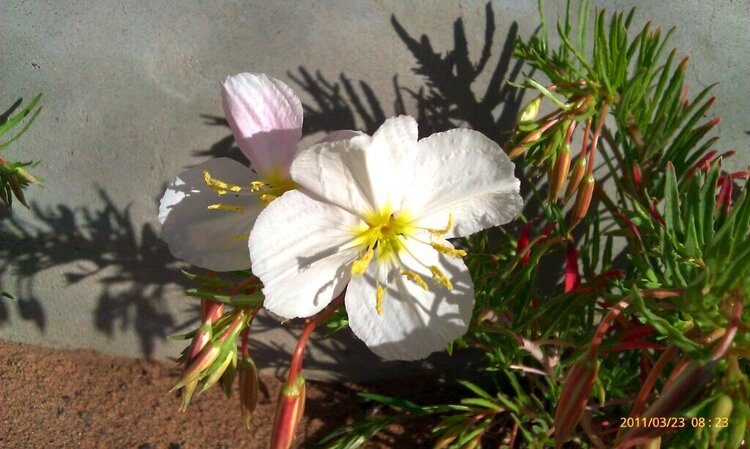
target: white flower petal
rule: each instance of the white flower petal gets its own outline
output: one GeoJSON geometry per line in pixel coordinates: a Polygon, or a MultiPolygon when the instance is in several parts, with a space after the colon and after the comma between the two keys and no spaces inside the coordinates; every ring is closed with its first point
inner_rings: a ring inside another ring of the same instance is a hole
{"type": "Polygon", "coordinates": [[[254,196],[237,196],[231,193],[220,196],[207,186],[204,179],[204,171],[208,170],[212,177],[238,185],[248,185],[253,176],[252,172],[242,164],[227,158],[216,158],[201,164],[182,173],[169,184],[165,193],[160,202],[158,219],[162,225],[162,239],[167,243],[172,254],[176,257],[197,266],[217,271],[229,271],[250,268],[250,260],[247,249],[247,239],[262,205],[254,196]],[[208,205],[220,204],[244,207],[244,212],[218,210],[209,210],[208,205]]]}
{"type": "Polygon", "coordinates": [[[361,136],[366,134],[360,131],[350,130],[338,130],[332,132],[328,134],[316,143],[321,143],[332,142],[340,140],[345,140],[350,139],[354,137],[361,136]]]}
{"type": "Polygon", "coordinates": [[[351,230],[360,220],[355,216],[334,205],[318,201],[299,191],[289,191],[271,203],[258,218],[249,240],[250,257],[253,263],[253,272],[264,283],[265,307],[272,312],[286,318],[307,317],[316,314],[326,306],[343,290],[350,278],[350,266],[357,254],[349,245],[353,238],[351,230]]]}
{"type": "Polygon", "coordinates": [[[419,141],[419,150],[417,158],[417,168],[413,177],[413,183],[403,203],[403,208],[415,214],[420,226],[443,229],[449,221],[449,214],[453,215],[453,227],[444,237],[449,238],[465,236],[487,228],[506,223],[513,219],[523,207],[520,192],[520,182],[514,175],[514,165],[497,144],[478,132],[464,129],[457,129],[435,134],[419,141]]]}
{"type": "Polygon", "coordinates": [[[406,116],[387,119],[372,137],[362,135],[346,140],[318,144],[300,152],[292,164],[291,177],[297,184],[311,193],[360,216],[381,210],[388,206],[395,210],[399,208],[404,191],[405,183],[411,178],[417,151],[417,125],[413,118],[406,116]]]}
{"type": "Polygon", "coordinates": [[[382,278],[378,280],[377,268],[373,262],[364,275],[352,278],[346,293],[345,303],[352,331],[369,346],[372,351],[387,360],[415,360],[423,358],[433,352],[445,349],[446,344],[463,335],[467,330],[472,314],[474,302],[473,284],[467,266],[459,259],[452,259],[438,253],[427,245],[412,241],[407,243],[408,249],[417,259],[408,254],[402,255],[402,261],[407,269],[419,274],[429,287],[427,291],[398,273],[397,269],[391,272],[387,284],[382,278]],[[450,280],[453,287],[451,291],[432,282],[430,270],[421,264],[437,266],[450,280]],[[376,295],[377,281],[386,289],[382,303],[382,316],[376,313],[376,295]]]}
{"type": "Polygon", "coordinates": [[[281,81],[262,74],[241,73],[227,78],[222,84],[223,109],[239,147],[252,163],[253,167],[264,177],[270,177],[288,174],[288,169],[294,157],[302,133],[303,111],[300,100],[291,89],[281,81]]]}

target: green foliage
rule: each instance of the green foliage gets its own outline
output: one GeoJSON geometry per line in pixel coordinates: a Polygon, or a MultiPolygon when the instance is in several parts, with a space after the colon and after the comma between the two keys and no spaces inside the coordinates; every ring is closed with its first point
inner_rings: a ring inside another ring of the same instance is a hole
{"type": "Polygon", "coordinates": [[[609,14],[591,10],[590,0],[580,1],[575,15],[571,3],[556,28],[562,45],[550,49],[543,8],[541,32],[527,41],[517,40],[514,55],[547,79],[526,78],[521,85],[538,95],[523,112],[505,151],[521,166],[530,187],[521,231],[501,229],[474,234],[463,242],[470,254],[466,261],[475,282],[476,310],[469,332],[461,341],[485,351],[486,370],[492,389],[463,382],[472,394],[450,406],[392,407],[391,411],[339,431],[327,439],[324,448],[360,448],[379,430],[402,419],[428,413],[440,416],[434,431],[435,448],[518,447],[623,447],[636,441],[662,442],[663,447],[740,447],[750,418],[750,306],[750,202],[745,172],[725,173],[721,167],[724,156],[712,149],[718,138],[709,134],[719,120],[706,118],[714,102],[709,86],[690,98],[684,83],[688,60],[669,48],[672,31],[634,26],[634,12],[609,14]],[[662,427],[620,428],[621,417],[682,417],[727,418],[729,426],[666,428],[662,427]],[[582,143],[572,162],[565,160],[576,135],[582,143]],[[537,119],[538,101],[547,102],[553,111],[537,119]],[[567,413],[556,417],[559,407],[567,413]]]}
{"type": "MultiPolygon", "coordinates": [[[[30,184],[40,184],[40,181],[27,171],[38,164],[34,162],[26,162],[10,161],[0,155],[0,200],[10,208],[14,197],[25,206],[27,206],[24,193],[24,189],[30,184]]],[[[6,150],[8,146],[19,138],[25,133],[41,111],[41,107],[35,107],[42,96],[39,94],[28,104],[15,115],[11,115],[20,104],[21,100],[15,103],[10,109],[0,116],[0,151],[6,150]]]]}

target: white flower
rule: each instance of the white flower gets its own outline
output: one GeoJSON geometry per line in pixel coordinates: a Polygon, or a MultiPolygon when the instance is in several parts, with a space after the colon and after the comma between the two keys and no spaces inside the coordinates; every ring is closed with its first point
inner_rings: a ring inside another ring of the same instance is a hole
{"type": "MultiPolygon", "coordinates": [[[[229,158],[212,159],[182,173],[170,183],[160,203],[158,219],[162,225],[162,236],[174,256],[200,267],[220,271],[247,269],[250,265],[247,240],[256,218],[265,205],[295,186],[289,179],[289,168],[295,155],[302,132],[303,111],[300,100],[288,86],[281,81],[262,74],[244,73],[227,78],[222,84],[223,109],[238,146],[251,163],[253,170],[229,158]]],[[[339,131],[328,136],[325,140],[350,137],[357,134],[351,131],[339,131]]]]}
{"type": "Polygon", "coordinates": [[[480,133],[460,128],[417,140],[417,124],[412,117],[402,116],[387,120],[372,136],[360,135],[347,140],[319,144],[300,152],[290,167],[291,178],[299,187],[270,204],[259,217],[248,241],[254,272],[264,284],[265,308],[285,318],[306,317],[318,313],[348,286],[345,299],[351,330],[377,354],[386,359],[414,360],[424,357],[464,334],[471,318],[474,301],[473,282],[462,258],[466,252],[455,248],[445,239],[464,236],[510,221],[521,210],[522,202],[513,164],[498,145],[480,133]]]}

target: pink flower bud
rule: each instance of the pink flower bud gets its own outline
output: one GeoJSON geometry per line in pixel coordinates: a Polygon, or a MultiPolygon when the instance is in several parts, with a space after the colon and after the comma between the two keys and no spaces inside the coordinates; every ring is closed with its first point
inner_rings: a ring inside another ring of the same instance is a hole
{"type": "Polygon", "coordinates": [[[573,242],[570,242],[567,247],[566,262],[564,284],[564,292],[569,292],[580,286],[581,280],[578,265],[578,258],[577,251],[573,242]]]}
{"type": "Polygon", "coordinates": [[[259,383],[257,371],[256,367],[252,359],[248,357],[241,360],[239,368],[239,393],[242,418],[246,427],[249,428],[252,416],[258,401],[259,383]]]}
{"type": "Polygon", "coordinates": [[[287,382],[282,386],[276,411],[270,448],[273,449],[289,449],[292,445],[297,427],[304,411],[305,399],[305,379],[299,374],[292,383],[287,382]]]}
{"type": "Polygon", "coordinates": [[[578,424],[588,402],[598,374],[599,362],[595,355],[588,352],[571,367],[565,380],[554,418],[556,448],[560,448],[578,424]]]}
{"type": "Polygon", "coordinates": [[[189,364],[182,377],[172,389],[172,391],[180,388],[200,378],[202,373],[210,367],[218,358],[222,351],[222,345],[217,342],[211,342],[205,346],[195,358],[192,363],[189,364]]]}

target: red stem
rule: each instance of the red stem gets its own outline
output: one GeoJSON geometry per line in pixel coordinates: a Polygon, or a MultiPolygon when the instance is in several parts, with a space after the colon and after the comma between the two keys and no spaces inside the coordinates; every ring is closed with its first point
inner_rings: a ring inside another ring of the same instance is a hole
{"type": "Polygon", "coordinates": [[[666,365],[669,361],[677,352],[677,346],[671,345],[664,351],[656,363],[650,371],[639,392],[635,400],[630,416],[638,416],[645,409],[646,401],[658,378],[666,365]]]}
{"type": "Polygon", "coordinates": [[[622,312],[626,308],[630,305],[630,298],[625,298],[612,307],[598,326],[590,346],[588,350],[589,356],[593,357],[596,355],[605,335],[614,321],[622,312]]]}
{"type": "Polygon", "coordinates": [[[600,117],[595,130],[591,143],[591,147],[587,170],[587,174],[591,175],[593,171],[594,162],[599,138],[608,112],[609,106],[606,102],[602,107],[600,113],[600,117]]]}
{"type": "Polygon", "coordinates": [[[310,336],[317,326],[327,319],[331,314],[343,304],[344,296],[344,292],[342,292],[329,306],[317,315],[306,319],[304,327],[298,341],[290,363],[288,385],[296,385],[297,377],[300,375],[304,357],[307,342],[310,336]]]}

